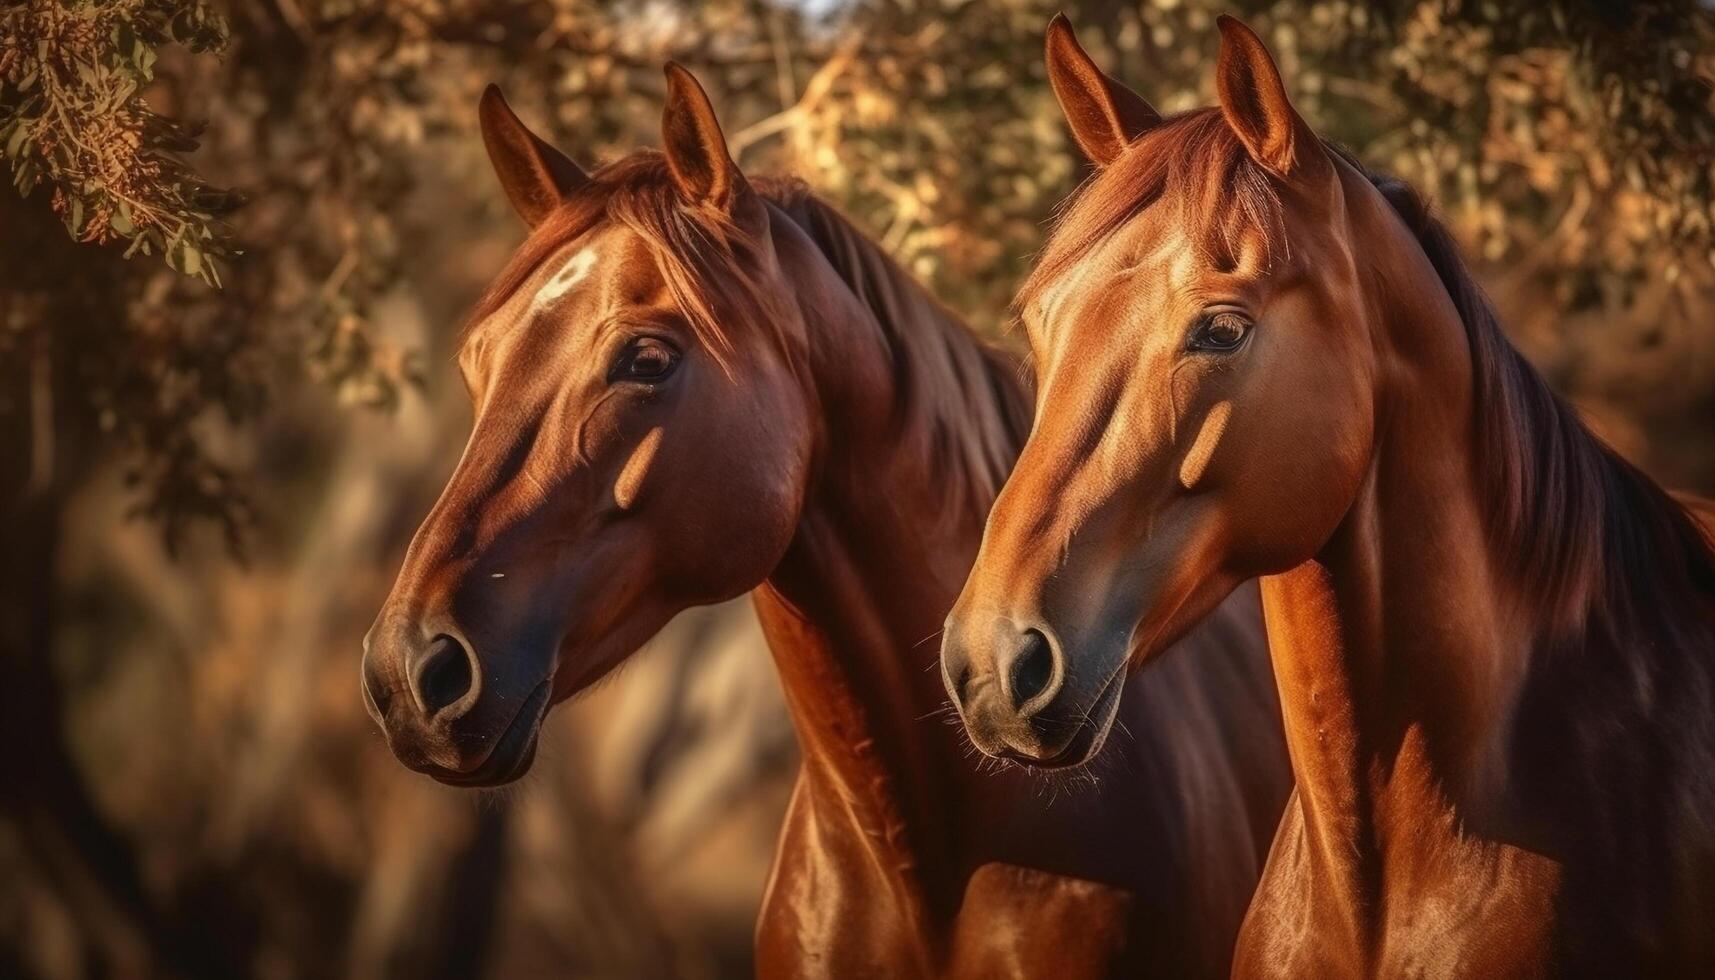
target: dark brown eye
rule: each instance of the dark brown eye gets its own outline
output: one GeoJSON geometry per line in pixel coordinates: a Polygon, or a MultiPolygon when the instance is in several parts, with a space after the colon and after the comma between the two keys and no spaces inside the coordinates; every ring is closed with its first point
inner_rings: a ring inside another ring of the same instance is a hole
{"type": "Polygon", "coordinates": [[[1241,314],[1233,312],[1219,312],[1205,318],[1194,331],[1191,338],[1190,348],[1195,351],[1225,353],[1237,350],[1243,343],[1251,327],[1250,322],[1241,314]]]}
{"type": "Polygon", "coordinates": [[[632,341],[622,350],[609,375],[610,381],[628,381],[653,384],[663,381],[673,373],[679,361],[679,352],[670,345],[656,338],[642,337],[632,341]]]}

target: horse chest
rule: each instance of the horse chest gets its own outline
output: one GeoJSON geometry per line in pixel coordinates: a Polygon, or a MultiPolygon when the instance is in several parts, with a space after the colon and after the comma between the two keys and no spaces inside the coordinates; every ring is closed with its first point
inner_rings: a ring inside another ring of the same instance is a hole
{"type": "Polygon", "coordinates": [[[957,909],[940,915],[931,909],[915,867],[888,863],[869,841],[858,839],[837,824],[818,820],[801,787],[789,811],[779,857],[757,929],[757,974],[765,978],[1030,978],[1050,976],[1064,980],[1132,975],[1137,948],[1132,895],[1122,889],[1013,865],[989,862],[967,877],[957,909]]]}
{"type": "Polygon", "coordinates": [[[1238,942],[1233,976],[1250,978],[1529,977],[1548,975],[1551,971],[1557,868],[1550,861],[1514,848],[1488,843],[1444,843],[1424,848],[1425,859],[1397,855],[1384,867],[1363,871],[1314,856],[1299,806],[1290,805],[1238,942]],[[1343,872],[1366,880],[1358,887],[1338,879],[1343,872]]]}
{"type": "Polygon", "coordinates": [[[1013,865],[992,863],[981,866],[970,877],[954,927],[944,976],[956,978],[1053,977],[1059,980],[1134,975],[1139,965],[1130,958],[1138,954],[1132,935],[1133,896],[1121,889],[1013,865]]]}

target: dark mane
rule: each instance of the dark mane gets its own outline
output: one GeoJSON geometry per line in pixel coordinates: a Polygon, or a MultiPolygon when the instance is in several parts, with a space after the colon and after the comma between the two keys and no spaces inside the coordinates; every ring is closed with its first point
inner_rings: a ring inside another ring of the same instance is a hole
{"type": "Polygon", "coordinates": [[[1159,202],[1177,208],[1174,219],[1202,243],[1213,266],[1231,268],[1241,235],[1250,230],[1262,230],[1266,242],[1284,242],[1281,202],[1270,176],[1254,162],[1216,108],[1204,108],[1173,117],[1144,133],[1118,159],[1088,180],[1062,207],[1047,244],[1015,301],[1015,309],[1026,309],[1052,283],[1118,229],[1159,202]]]}
{"type": "Polygon", "coordinates": [[[1469,338],[1474,374],[1476,440],[1487,491],[1488,522],[1500,553],[1557,630],[1584,630],[1593,611],[1604,606],[1629,618],[1667,620],[1680,603],[1715,611],[1715,556],[1709,539],[1679,502],[1594,436],[1506,337],[1490,302],[1465,265],[1451,235],[1413,188],[1394,178],[1371,173],[1359,167],[1415,236],[1453,301],[1469,338]]]}
{"type": "Polygon", "coordinates": [[[901,451],[929,461],[933,480],[947,489],[950,498],[985,513],[1006,478],[1029,429],[1031,410],[1028,390],[1015,360],[982,342],[957,315],[939,303],[883,250],[832,206],[813,195],[801,181],[790,179],[752,181],[760,193],[806,233],[833,271],[871,315],[891,357],[895,382],[894,420],[901,451]]]}

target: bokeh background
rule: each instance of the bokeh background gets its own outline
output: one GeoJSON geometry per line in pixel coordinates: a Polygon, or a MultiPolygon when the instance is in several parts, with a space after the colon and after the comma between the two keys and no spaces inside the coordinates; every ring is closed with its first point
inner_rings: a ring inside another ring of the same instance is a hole
{"type": "Polygon", "coordinates": [[[770,663],[743,602],[681,616],[614,680],[555,714],[533,773],[513,789],[479,795],[444,788],[397,766],[363,712],[356,687],[359,644],[409,537],[454,463],[470,418],[450,348],[459,316],[523,236],[489,174],[474,127],[476,94],[499,80],[522,115],[587,166],[657,141],[663,60],[681,60],[710,88],[742,166],[804,175],[984,332],[1008,344],[1008,299],[1058,202],[1083,176],[1040,68],[1041,30],[1060,5],[1109,70],[1170,112],[1209,102],[1218,11],[1244,14],[1277,52],[1301,110],[1324,132],[1430,191],[1466,246],[1519,344],[1604,435],[1670,485],[1715,491],[1715,17],[1704,2],[1517,2],[862,0],[7,0],[0,10],[0,196],[0,977],[710,977],[746,974],[752,921],[797,756],[770,663]]]}

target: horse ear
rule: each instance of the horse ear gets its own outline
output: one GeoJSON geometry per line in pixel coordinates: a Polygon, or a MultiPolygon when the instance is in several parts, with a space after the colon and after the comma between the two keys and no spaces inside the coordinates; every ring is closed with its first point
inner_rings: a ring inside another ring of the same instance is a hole
{"type": "Polygon", "coordinates": [[[1068,19],[1062,12],[1053,18],[1047,29],[1045,55],[1049,80],[1053,91],[1069,123],[1074,139],[1092,163],[1099,167],[1109,165],[1133,139],[1161,122],[1161,116],[1146,100],[1102,71],[1078,42],[1068,19]]]}
{"type": "Polygon", "coordinates": [[[581,168],[561,152],[533,134],[509,107],[498,86],[489,84],[479,102],[480,128],[487,152],[505,193],[520,216],[532,227],[536,226],[573,191],[590,180],[581,168]]]}
{"type": "Polygon", "coordinates": [[[744,178],[730,156],[725,139],[706,92],[690,72],[675,62],[669,62],[664,66],[669,90],[663,116],[663,141],[666,159],[675,182],[688,202],[727,206],[744,184],[744,178]]]}
{"type": "Polygon", "coordinates": [[[1291,105],[1276,64],[1257,35],[1237,19],[1224,14],[1216,19],[1222,36],[1217,72],[1217,87],[1221,112],[1255,161],[1278,176],[1286,177],[1325,160],[1319,139],[1291,105]]]}

